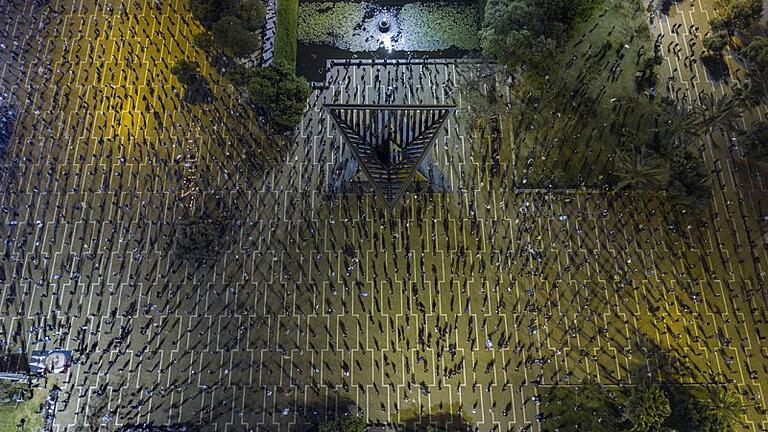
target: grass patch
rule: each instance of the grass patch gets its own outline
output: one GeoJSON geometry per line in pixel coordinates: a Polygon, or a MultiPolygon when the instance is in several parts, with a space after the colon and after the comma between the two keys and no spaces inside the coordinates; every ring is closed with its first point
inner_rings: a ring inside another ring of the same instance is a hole
{"type": "Polygon", "coordinates": [[[0,432],[39,431],[43,424],[44,415],[41,409],[48,393],[48,389],[38,388],[33,389],[33,396],[30,400],[17,404],[8,404],[0,405],[0,432]],[[24,426],[22,429],[17,429],[17,425],[21,423],[23,418],[24,426]]]}
{"type": "Polygon", "coordinates": [[[276,26],[275,49],[275,59],[286,61],[295,69],[297,50],[297,28],[298,8],[299,4],[298,0],[277,0],[277,13],[276,26]]]}

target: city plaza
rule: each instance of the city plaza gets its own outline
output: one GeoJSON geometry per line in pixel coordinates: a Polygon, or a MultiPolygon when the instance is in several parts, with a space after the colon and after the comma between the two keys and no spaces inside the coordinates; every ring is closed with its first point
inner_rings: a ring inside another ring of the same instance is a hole
{"type": "MultiPolygon", "coordinates": [[[[492,157],[491,142],[469,132],[466,119],[471,114],[462,88],[478,71],[471,61],[452,59],[409,61],[363,60],[330,64],[323,83],[312,89],[304,116],[279,164],[253,164],[249,142],[268,140],[268,133],[237,92],[189,42],[198,28],[181,1],[6,0],[0,4],[0,87],[3,99],[19,106],[17,123],[0,172],[0,231],[2,235],[0,340],[9,348],[72,350],[73,366],[53,379],[62,390],[55,409],[54,430],[113,430],[127,424],[200,424],[204,430],[293,431],[352,407],[371,424],[437,424],[460,431],[465,423],[484,431],[542,430],[540,396],[547,388],[591,377],[608,386],[631,385],[642,378],[727,387],[738,394],[745,406],[742,431],[768,429],[765,393],[768,377],[765,276],[767,207],[765,170],[755,169],[710,139],[703,143],[714,184],[711,214],[698,220],[670,210],[662,194],[637,192],[615,193],[596,188],[528,188],[516,181],[509,159],[492,157]],[[437,132],[430,163],[448,179],[442,191],[415,184],[391,207],[364,187],[339,190],[336,179],[345,156],[344,143],[324,104],[450,105],[455,107],[437,132]],[[216,258],[197,264],[176,259],[170,254],[174,223],[204,214],[225,222],[216,258]],[[174,58],[199,57],[215,97],[213,104],[185,107],[169,71],[174,58]]],[[[705,26],[708,2],[680,3],[651,25],[652,36],[687,39],[689,25],[705,26]],[[679,35],[669,29],[683,22],[679,35]]],[[[678,86],[693,97],[698,91],[729,92],[728,87],[708,80],[703,70],[681,68],[674,56],[666,56],[661,78],[679,73],[678,86]]]]}

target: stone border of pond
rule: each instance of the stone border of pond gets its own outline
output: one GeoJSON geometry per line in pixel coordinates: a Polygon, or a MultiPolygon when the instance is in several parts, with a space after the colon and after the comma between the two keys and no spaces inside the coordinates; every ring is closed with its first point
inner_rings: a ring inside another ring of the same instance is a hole
{"type": "Polygon", "coordinates": [[[324,81],[310,81],[310,85],[312,89],[322,89],[328,87],[328,75],[333,67],[338,66],[364,66],[368,65],[397,66],[433,64],[466,64],[489,63],[495,63],[495,61],[479,58],[425,58],[403,59],[392,59],[383,58],[379,59],[326,59],[325,76],[324,81]]]}
{"type": "Polygon", "coordinates": [[[356,52],[335,48],[327,45],[299,43],[296,64],[297,74],[303,76],[309,81],[323,81],[326,77],[327,60],[333,60],[344,61],[344,59],[356,60],[387,59],[388,62],[397,59],[402,61],[418,59],[442,59],[465,58],[476,58],[481,54],[477,51],[453,49],[430,51],[395,51],[389,52],[382,48],[375,51],[360,51],[356,52]]]}

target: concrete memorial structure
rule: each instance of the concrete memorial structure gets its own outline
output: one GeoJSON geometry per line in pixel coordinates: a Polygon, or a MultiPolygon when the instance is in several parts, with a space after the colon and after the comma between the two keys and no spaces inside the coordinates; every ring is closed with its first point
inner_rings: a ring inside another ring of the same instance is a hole
{"type": "Polygon", "coordinates": [[[334,180],[334,191],[343,190],[344,183],[353,179],[360,168],[372,190],[383,199],[390,211],[419,174],[429,183],[432,190],[443,192],[450,189],[445,176],[432,162],[431,152],[438,132],[456,106],[450,105],[377,105],[327,104],[325,107],[342,135],[348,152],[345,156],[347,160],[345,167],[334,180]]]}

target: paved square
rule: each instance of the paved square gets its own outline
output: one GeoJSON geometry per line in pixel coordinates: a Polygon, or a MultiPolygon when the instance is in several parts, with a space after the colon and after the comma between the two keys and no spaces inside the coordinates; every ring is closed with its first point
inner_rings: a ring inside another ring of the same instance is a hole
{"type": "Polygon", "coordinates": [[[195,422],[210,430],[302,431],[307,421],[355,402],[370,422],[437,422],[459,411],[482,431],[540,430],[534,398],[544,387],[592,376],[607,384],[633,383],[635,370],[648,370],[660,380],[722,384],[738,391],[747,407],[746,430],[768,429],[764,391],[768,381],[765,275],[766,243],[766,174],[708,142],[708,162],[717,168],[712,221],[696,225],[670,212],[663,197],[650,194],[613,195],[597,191],[521,191],[510,180],[512,163],[505,159],[494,177],[491,144],[466,129],[467,108],[461,88],[477,69],[451,60],[407,65],[336,65],[328,72],[327,87],[312,92],[297,138],[279,163],[263,166],[259,155],[273,147],[258,119],[216,71],[204,66],[216,98],[212,105],[185,107],[169,68],[177,58],[190,57],[208,65],[189,43],[198,30],[181,1],[7,1],[0,3],[0,91],[20,109],[16,133],[0,170],[0,233],[3,237],[0,339],[11,347],[74,349],[78,363],[64,379],[55,429],[111,430],[123,424],[195,422]],[[328,194],[343,160],[342,141],[321,105],[329,103],[454,103],[459,106],[439,134],[432,160],[449,179],[453,193],[409,193],[390,216],[373,194],[328,194]],[[197,267],[170,256],[174,222],[202,214],[203,209],[228,222],[218,260],[197,267]]]}

